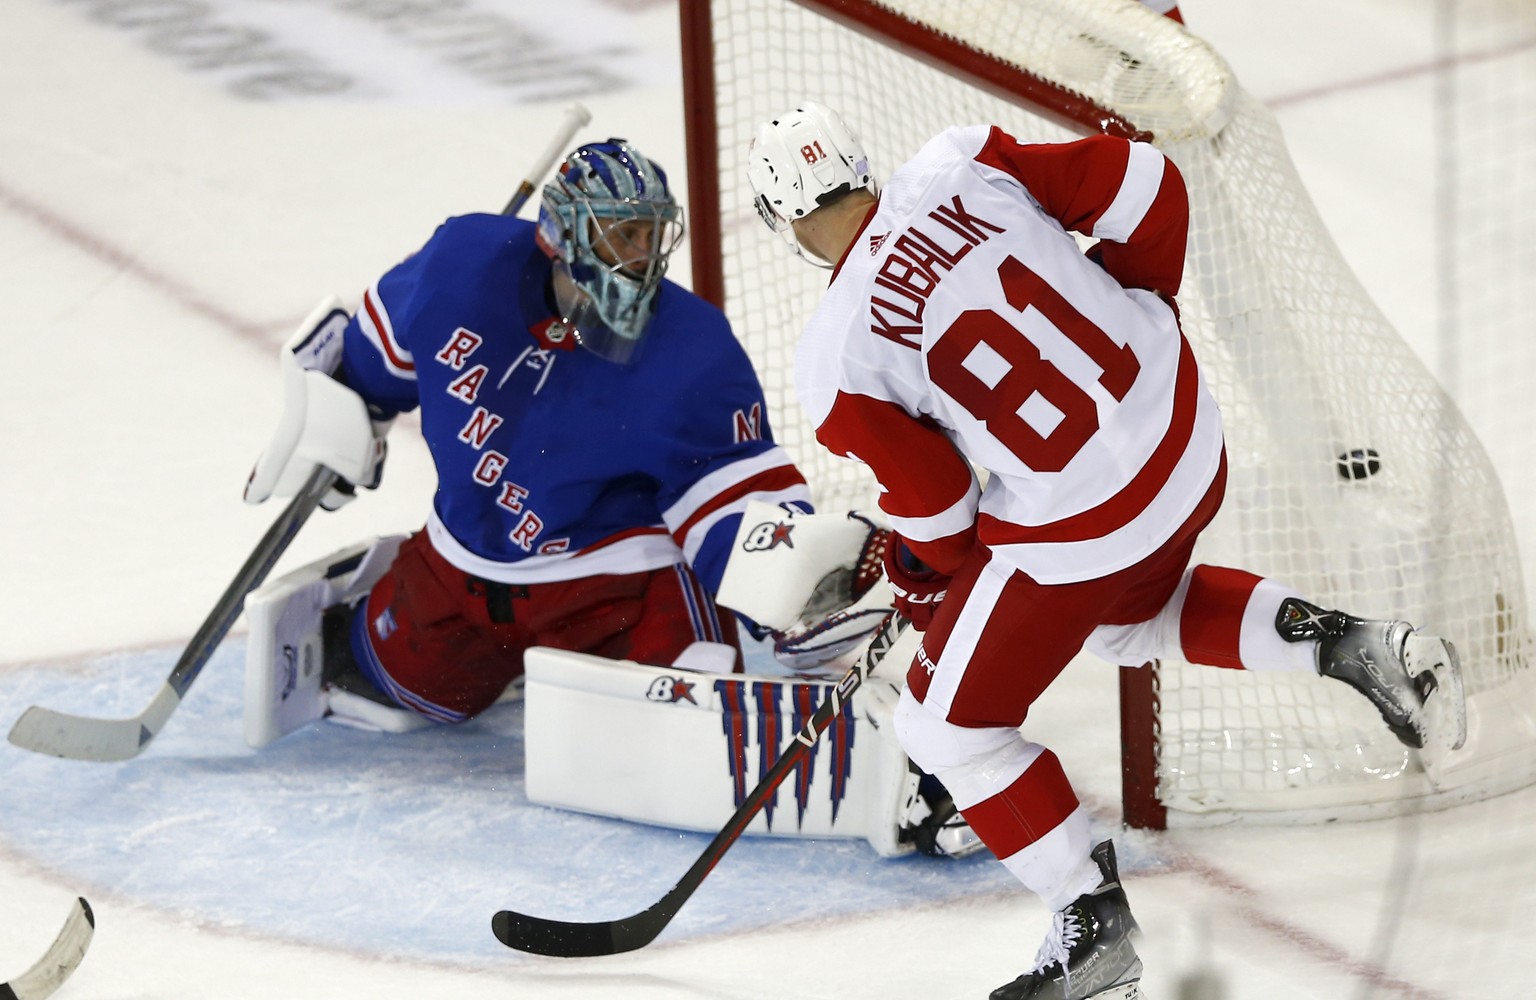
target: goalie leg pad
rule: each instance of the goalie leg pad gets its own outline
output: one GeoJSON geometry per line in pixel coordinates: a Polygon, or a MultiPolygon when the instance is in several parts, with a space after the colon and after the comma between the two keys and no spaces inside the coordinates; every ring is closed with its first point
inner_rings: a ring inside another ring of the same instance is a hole
{"type": "Polygon", "coordinates": [[[325,692],[326,706],[325,718],[332,723],[366,731],[404,733],[431,726],[432,722],[425,717],[401,708],[387,705],[358,693],[337,687],[328,687],[325,692]]]}
{"type": "Polygon", "coordinates": [[[688,670],[710,674],[729,674],[736,670],[740,656],[738,649],[733,645],[703,640],[692,642],[674,661],[674,665],[688,670]]]}
{"type": "Polygon", "coordinates": [[[853,696],[852,707],[877,735],[882,756],[890,762],[879,769],[869,803],[865,836],[876,853],[883,857],[893,857],[911,853],[918,847],[912,835],[912,829],[926,811],[920,791],[922,772],[910,762],[898,739],[894,723],[894,712],[901,694],[904,678],[899,668],[909,662],[920,634],[909,628],[899,638],[887,655],[891,677],[869,676],[853,696]]]}
{"type": "MultiPolygon", "coordinates": [[[[832,681],[703,672],[537,647],[526,652],[526,786],[529,802],[681,829],[716,832],[836,684],[832,681]]],[[[888,726],[865,713],[866,687],[859,688],[845,711],[747,827],[748,835],[864,838],[882,855],[910,854],[914,844],[901,839],[895,817],[909,808],[918,783],[888,726]]]]}
{"type": "Polygon", "coordinates": [[[330,702],[324,682],[325,652],[323,621],[326,608],[363,598],[390,567],[405,536],[397,535],[363,541],[268,582],[245,599],[245,611],[249,627],[245,681],[244,730],[248,745],[258,748],[325,715],[330,702]]]}

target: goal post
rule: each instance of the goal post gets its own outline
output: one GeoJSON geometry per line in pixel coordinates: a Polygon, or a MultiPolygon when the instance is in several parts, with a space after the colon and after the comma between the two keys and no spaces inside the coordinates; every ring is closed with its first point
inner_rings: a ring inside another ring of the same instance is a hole
{"type": "Polygon", "coordinates": [[[1369,617],[1403,617],[1454,640],[1465,664],[1472,725],[1470,741],[1436,786],[1353,691],[1312,677],[1241,673],[1172,662],[1122,672],[1125,816],[1134,825],[1358,818],[1483,797],[1536,781],[1536,695],[1520,558],[1498,475],[1460,411],[1372,302],[1339,254],[1296,174],[1271,114],[1240,87],[1225,61],[1196,35],[1128,0],[681,0],[693,270],[697,291],[724,306],[763,379],[774,434],[800,465],[823,509],[869,506],[875,489],[866,469],[820,450],[796,403],[792,382],[794,343],[825,288],[826,274],[797,260],[761,228],[744,175],[745,151],[756,123],[806,98],[841,110],[864,142],[878,179],[951,124],[996,123],[1024,141],[1048,141],[1106,132],[1152,141],[1180,166],[1190,191],[1191,225],[1180,316],[1226,419],[1230,479],[1224,509],[1197,547],[1197,560],[1247,569],[1286,582],[1318,602],[1369,617]]]}

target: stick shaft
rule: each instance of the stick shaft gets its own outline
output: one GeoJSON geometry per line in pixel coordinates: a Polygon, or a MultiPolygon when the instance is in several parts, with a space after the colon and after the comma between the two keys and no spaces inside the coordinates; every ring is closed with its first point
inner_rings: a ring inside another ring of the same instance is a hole
{"type": "Polygon", "coordinates": [[[590,122],[591,114],[583,105],[576,103],[566,109],[559,127],[546,148],[521,182],[502,212],[505,215],[515,215],[521,208],[557,161],[566,151],[576,132],[590,122]]]}
{"type": "Polygon", "coordinates": [[[180,657],[167,682],[182,697],[242,611],[245,598],[263,582],[337,479],[337,475],[327,468],[317,467],[305,484],[264,535],[180,657]]]}
{"type": "Polygon", "coordinates": [[[318,466],[303,487],[264,535],[190,641],[153,700],[139,715],[126,719],[104,719],[72,715],[33,705],[14,724],[8,736],[10,743],[32,751],[70,759],[110,762],[126,760],[138,755],[159,732],[239,616],[246,596],[262,583],[337,478],[331,470],[318,466]]]}

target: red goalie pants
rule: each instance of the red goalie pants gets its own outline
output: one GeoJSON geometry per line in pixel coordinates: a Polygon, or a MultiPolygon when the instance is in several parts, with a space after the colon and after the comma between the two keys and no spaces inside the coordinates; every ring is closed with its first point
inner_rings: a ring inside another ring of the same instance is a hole
{"type": "Polygon", "coordinates": [[[374,587],[353,621],[351,648],[363,672],[376,687],[405,707],[440,722],[462,722],[489,707],[524,670],[523,652],[535,645],[657,664],[669,664],[695,640],[738,645],[734,617],[719,611],[689,568],[681,564],[647,572],[524,585],[497,584],[474,577],[451,565],[434,549],[424,531],[404,542],[390,570],[374,587]]]}

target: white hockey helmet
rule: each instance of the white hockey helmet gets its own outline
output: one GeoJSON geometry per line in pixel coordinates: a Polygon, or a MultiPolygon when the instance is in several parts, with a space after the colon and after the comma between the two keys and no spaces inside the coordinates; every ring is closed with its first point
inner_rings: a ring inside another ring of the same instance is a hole
{"type": "Polygon", "coordinates": [[[862,144],[837,113],[819,102],[803,101],[791,111],[759,125],[749,146],[747,176],[755,196],[756,210],[770,229],[784,237],[794,251],[819,266],[830,267],[834,264],[803,248],[793,232],[791,222],[801,219],[838,194],[861,188],[875,193],[876,185],[862,144]]]}

